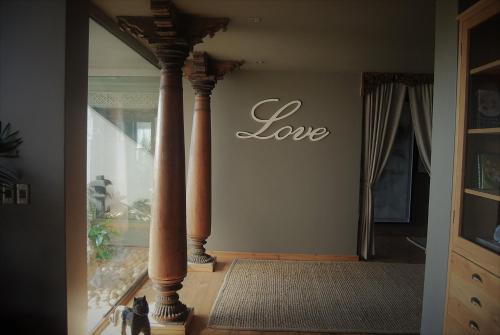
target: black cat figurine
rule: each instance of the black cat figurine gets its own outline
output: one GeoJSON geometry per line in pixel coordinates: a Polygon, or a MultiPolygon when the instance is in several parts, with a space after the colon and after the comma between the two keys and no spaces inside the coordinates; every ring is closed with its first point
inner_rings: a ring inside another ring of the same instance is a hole
{"type": "Polygon", "coordinates": [[[145,295],[144,297],[134,298],[133,307],[131,308],[124,306],[119,306],[116,308],[111,316],[110,321],[116,326],[118,322],[119,316],[121,316],[122,324],[121,331],[121,335],[126,335],[126,328],[128,324],[131,329],[131,335],[139,335],[141,332],[145,335],[151,335],[151,330],[150,325],[148,317],[149,308],[145,295]]]}

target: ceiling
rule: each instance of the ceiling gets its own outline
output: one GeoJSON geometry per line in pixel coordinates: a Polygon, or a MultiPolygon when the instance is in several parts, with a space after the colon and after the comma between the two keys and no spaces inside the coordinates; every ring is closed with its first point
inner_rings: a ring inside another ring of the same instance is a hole
{"type": "MultiPolygon", "coordinates": [[[[378,71],[391,72],[433,72],[434,26],[435,0],[209,0],[176,0],[175,4],[181,11],[198,15],[231,18],[227,32],[219,32],[212,38],[206,38],[204,42],[195,46],[195,50],[204,51],[219,59],[246,60],[243,70],[281,71],[344,72],[378,71]],[[260,22],[254,23],[256,17],[260,22]]],[[[145,75],[157,73],[147,62],[95,23],[90,24],[90,73],[97,75],[116,74],[145,75]]],[[[121,15],[150,16],[149,0],[93,0],[107,15],[115,19],[121,15]]]]}

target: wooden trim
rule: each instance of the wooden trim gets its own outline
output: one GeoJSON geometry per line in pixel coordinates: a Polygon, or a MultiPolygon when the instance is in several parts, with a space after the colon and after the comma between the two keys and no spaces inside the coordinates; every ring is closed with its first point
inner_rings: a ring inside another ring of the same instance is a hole
{"type": "Polygon", "coordinates": [[[92,335],[98,335],[102,333],[106,329],[110,322],[109,317],[116,307],[122,305],[127,305],[131,301],[134,296],[147,282],[150,279],[146,270],[134,283],[119,299],[102,318],[98,324],[94,328],[90,333],[92,335]]]}
{"type": "Polygon", "coordinates": [[[457,106],[455,146],[454,163],[453,172],[454,170],[452,198],[452,215],[451,236],[450,251],[452,250],[459,235],[461,216],[462,199],[463,195],[462,189],[464,164],[463,153],[465,149],[465,128],[466,122],[465,118],[467,102],[468,78],[468,61],[467,52],[469,45],[469,32],[461,21],[459,32],[459,60],[457,94],[457,106]]]}
{"type": "Polygon", "coordinates": [[[264,253],[244,252],[222,251],[208,251],[209,254],[217,257],[226,258],[256,259],[273,260],[285,260],[308,261],[359,261],[359,255],[336,255],[314,254],[278,253],[264,253]]]}
{"type": "Polygon", "coordinates": [[[156,57],[151,50],[134,38],[120,28],[116,21],[111,18],[103,11],[101,9],[91,2],[89,9],[89,14],[90,18],[107,30],[109,32],[120,40],[157,68],[160,69],[160,66],[156,57]]]}
{"type": "Polygon", "coordinates": [[[472,17],[476,18],[477,16],[481,16],[481,12],[486,8],[490,6],[498,5],[500,4],[499,0],[481,0],[476,3],[457,16],[457,20],[463,21],[468,19],[472,17]]]}
{"type": "Polygon", "coordinates": [[[466,188],[464,190],[465,193],[483,198],[484,198],[500,202],[500,195],[484,192],[478,190],[466,188]]]}
{"type": "Polygon", "coordinates": [[[66,1],[66,12],[65,63],[64,130],[64,196],[65,254],[67,333],[77,335],[86,334],[87,296],[87,220],[86,201],[87,197],[86,176],[87,117],[88,50],[89,38],[88,0],[82,1],[66,1]]]}
{"type": "Polygon", "coordinates": [[[500,73],[500,59],[499,59],[492,62],[474,68],[470,70],[470,74],[479,74],[484,73],[488,74],[489,73],[500,73]]]}
{"type": "Polygon", "coordinates": [[[467,133],[470,134],[500,134],[500,127],[496,127],[498,128],[482,128],[468,129],[467,133]]]}
{"type": "MultiPolygon", "coordinates": [[[[445,299],[443,327],[444,333],[448,329],[451,318],[448,313],[449,309],[449,290],[451,278],[450,274],[451,256],[454,251],[456,241],[458,237],[462,198],[463,192],[456,192],[461,189],[462,173],[463,166],[462,153],[464,149],[464,140],[465,136],[463,132],[465,124],[463,117],[465,103],[467,94],[461,94],[466,91],[468,59],[466,57],[469,44],[468,31],[464,29],[463,22],[460,22],[458,31],[459,35],[458,46],[458,59],[457,76],[456,99],[455,142],[453,167],[452,190],[451,217],[449,246],[448,251],[447,277],[445,299]]],[[[466,11],[460,15],[465,15],[468,11],[466,11]]],[[[474,7],[472,6],[469,11],[474,7]]]]}
{"type": "Polygon", "coordinates": [[[467,259],[479,266],[485,269],[500,278],[500,274],[498,266],[498,257],[499,257],[496,253],[476,244],[457,235],[453,247],[453,252],[454,252],[467,259]]]}

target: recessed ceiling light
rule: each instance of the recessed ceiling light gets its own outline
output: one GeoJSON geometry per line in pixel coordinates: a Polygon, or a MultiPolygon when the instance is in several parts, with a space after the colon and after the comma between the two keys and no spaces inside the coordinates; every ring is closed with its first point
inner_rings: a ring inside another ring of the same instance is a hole
{"type": "Polygon", "coordinates": [[[264,61],[262,60],[258,60],[254,62],[257,64],[264,64],[264,61]]]}
{"type": "Polygon", "coordinates": [[[262,19],[261,17],[248,17],[248,21],[252,23],[259,24],[257,23],[261,23],[262,19]]]}

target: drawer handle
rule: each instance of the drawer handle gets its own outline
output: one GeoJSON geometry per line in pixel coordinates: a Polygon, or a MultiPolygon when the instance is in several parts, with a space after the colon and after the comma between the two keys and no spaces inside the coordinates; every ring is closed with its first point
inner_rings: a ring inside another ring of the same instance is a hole
{"type": "Polygon", "coordinates": [[[478,324],[474,321],[470,320],[469,322],[469,326],[472,330],[477,331],[479,331],[480,330],[478,324]]]}
{"type": "Polygon", "coordinates": [[[472,280],[475,281],[482,283],[483,281],[480,275],[476,273],[472,274],[472,280]]]}
{"type": "Polygon", "coordinates": [[[482,307],[482,305],[479,299],[475,297],[472,297],[470,300],[471,304],[475,306],[482,307]]]}

